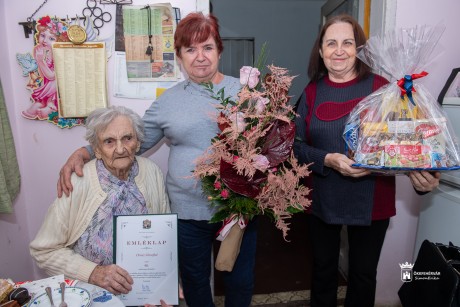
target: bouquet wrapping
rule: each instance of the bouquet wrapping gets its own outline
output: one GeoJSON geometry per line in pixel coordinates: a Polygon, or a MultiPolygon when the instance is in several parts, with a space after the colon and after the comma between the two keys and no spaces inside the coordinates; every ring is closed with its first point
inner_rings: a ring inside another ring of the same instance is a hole
{"type": "Polygon", "coordinates": [[[353,165],[388,174],[402,173],[412,170],[450,170],[459,168],[459,152],[458,141],[441,107],[429,92],[418,80],[428,75],[426,70],[434,49],[445,28],[443,25],[432,26],[423,25],[412,28],[391,31],[382,36],[371,37],[366,44],[358,49],[358,57],[375,71],[385,72],[390,78],[390,83],[366,97],[352,110],[346,123],[343,135],[346,143],[347,155],[357,162],[353,165]]]}
{"type": "Polygon", "coordinates": [[[216,238],[222,242],[214,265],[218,270],[231,271],[237,256],[246,225],[255,215],[267,215],[272,217],[277,228],[282,229],[285,240],[289,229],[288,219],[295,213],[304,211],[310,204],[308,197],[310,190],[301,183],[303,178],[308,176],[310,172],[307,165],[299,165],[292,152],[295,130],[294,119],[296,115],[289,103],[288,91],[293,78],[287,74],[287,70],[270,64],[269,71],[262,79],[257,68],[245,66],[240,70],[240,82],[243,86],[235,100],[231,97],[225,97],[224,88],[215,94],[211,83],[204,85],[219,102],[216,120],[220,133],[211,140],[211,145],[202,156],[197,159],[193,176],[201,181],[204,194],[217,210],[210,222],[224,222],[216,238]]]}

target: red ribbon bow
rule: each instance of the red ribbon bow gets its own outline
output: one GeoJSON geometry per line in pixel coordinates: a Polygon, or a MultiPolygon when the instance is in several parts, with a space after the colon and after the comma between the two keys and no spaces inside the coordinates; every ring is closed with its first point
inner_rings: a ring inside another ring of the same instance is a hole
{"type": "Polygon", "coordinates": [[[397,83],[401,90],[401,96],[403,96],[409,92],[416,92],[415,88],[413,88],[412,84],[412,80],[418,79],[428,75],[429,74],[425,71],[420,72],[422,73],[417,74],[407,75],[399,80],[398,81],[397,83]]]}

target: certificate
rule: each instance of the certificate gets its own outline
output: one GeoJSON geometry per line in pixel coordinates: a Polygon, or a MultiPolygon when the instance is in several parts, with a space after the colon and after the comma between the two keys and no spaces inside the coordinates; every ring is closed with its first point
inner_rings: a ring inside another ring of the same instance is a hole
{"type": "Polygon", "coordinates": [[[146,303],[160,305],[160,298],[171,305],[178,305],[178,269],[177,214],[149,214],[145,215],[114,216],[114,263],[128,271],[134,281],[132,290],[127,295],[123,294],[118,297],[127,306],[142,306],[146,303]]]}

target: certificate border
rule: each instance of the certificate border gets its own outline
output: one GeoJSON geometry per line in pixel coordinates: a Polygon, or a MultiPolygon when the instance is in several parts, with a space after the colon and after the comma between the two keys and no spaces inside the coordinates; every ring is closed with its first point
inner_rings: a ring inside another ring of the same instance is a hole
{"type": "MultiPolygon", "coordinates": [[[[176,226],[176,261],[177,265],[179,265],[178,252],[179,254],[178,241],[178,214],[176,213],[162,213],[158,214],[144,214],[122,215],[118,215],[114,216],[113,221],[113,263],[116,264],[116,257],[117,239],[116,241],[117,235],[117,222],[119,217],[137,217],[146,216],[144,217],[153,216],[164,216],[168,215],[171,216],[175,216],[177,221],[176,226]]],[[[179,296],[179,268],[177,268],[177,283],[178,287],[177,296],[177,300],[178,304],[180,303],[179,296]]],[[[136,306],[131,306],[133,307],[138,307],[136,306]]]]}

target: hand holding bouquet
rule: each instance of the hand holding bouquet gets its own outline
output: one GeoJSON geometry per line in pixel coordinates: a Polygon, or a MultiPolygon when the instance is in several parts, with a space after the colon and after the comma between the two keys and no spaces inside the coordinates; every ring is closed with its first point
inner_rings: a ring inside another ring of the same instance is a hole
{"type": "Polygon", "coordinates": [[[218,239],[223,241],[216,262],[216,269],[231,271],[239,251],[239,247],[246,223],[256,215],[268,215],[274,218],[277,227],[282,231],[285,239],[290,226],[286,220],[294,213],[304,211],[311,203],[307,197],[310,190],[301,184],[301,179],[309,175],[308,165],[299,165],[292,152],[295,130],[294,119],[296,115],[289,103],[288,91],[293,77],[286,75],[288,70],[270,65],[268,68],[270,72],[261,80],[259,69],[246,66],[241,69],[240,81],[243,86],[235,102],[224,94],[224,89],[215,94],[211,83],[205,85],[210,92],[214,93],[214,97],[220,101],[217,123],[221,132],[211,140],[211,145],[207,150],[196,162],[194,177],[201,180],[203,189],[212,205],[217,206],[218,210],[210,222],[223,221],[223,226],[218,235],[218,239]]]}

